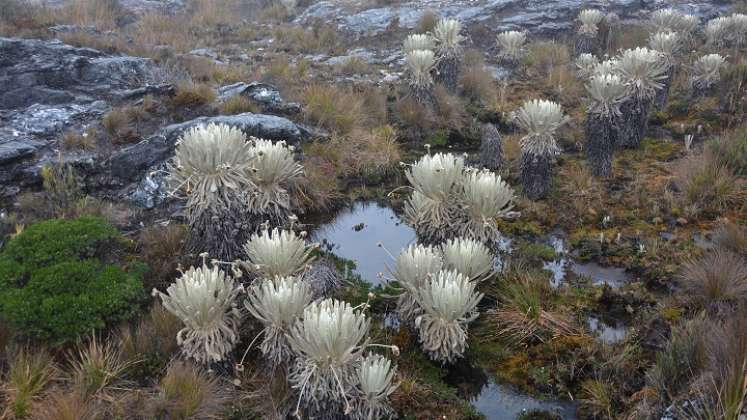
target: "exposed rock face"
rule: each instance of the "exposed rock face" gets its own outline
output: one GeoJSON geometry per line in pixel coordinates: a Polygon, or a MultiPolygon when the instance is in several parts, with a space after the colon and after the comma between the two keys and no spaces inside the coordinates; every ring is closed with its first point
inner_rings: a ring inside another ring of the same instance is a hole
{"type": "Polygon", "coordinates": [[[534,34],[556,35],[563,31],[571,30],[578,12],[583,8],[598,8],[605,11],[615,11],[622,19],[632,19],[645,18],[647,13],[651,10],[670,6],[704,18],[725,10],[729,5],[700,1],[680,2],[672,0],[654,0],[646,2],[647,9],[641,9],[641,0],[547,0],[541,1],[519,0],[424,0],[405,2],[392,6],[366,9],[362,6],[357,12],[349,13],[345,9],[350,7],[350,0],[326,0],[311,4],[295,21],[300,24],[306,24],[316,19],[334,22],[342,29],[362,35],[374,35],[384,32],[395,19],[399,27],[413,29],[426,9],[434,11],[442,17],[460,19],[464,24],[484,23],[496,32],[507,30],[526,30],[534,34]]]}
{"type": "Polygon", "coordinates": [[[116,99],[129,89],[152,81],[152,63],[150,59],[124,56],[112,56],[92,49],[71,47],[57,40],[50,41],[8,38],[0,38],[0,85],[4,88],[0,93],[0,109],[17,109],[36,104],[54,105],[75,102],[91,102],[96,99],[116,99]]]}
{"type": "MultiPolygon", "coordinates": [[[[84,127],[100,117],[110,108],[109,102],[146,94],[153,86],[147,85],[154,80],[152,76],[154,67],[150,59],[109,55],[92,49],[71,47],[57,40],[49,41],[28,39],[0,38],[0,197],[15,194],[25,187],[40,182],[38,170],[44,163],[58,157],[53,147],[61,132],[72,127],[84,127]]],[[[71,160],[76,161],[82,156],[71,156],[71,160]]]]}
{"type": "MultiPolygon", "coordinates": [[[[55,41],[0,38],[0,197],[12,196],[23,190],[41,184],[40,169],[46,164],[59,159],[60,140],[65,130],[82,131],[99,120],[111,107],[112,103],[131,103],[147,94],[169,94],[174,88],[168,84],[154,84],[157,69],[150,59],[125,56],[113,56],[91,49],[74,47],[55,41]]],[[[246,113],[232,116],[201,117],[184,123],[169,125],[139,143],[115,151],[65,151],[61,159],[76,166],[89,189],[116,196],[127,195],[145,207],[153,207],[164,194],[162,176],[143,173],[157,171],[172,156],[176,141],[183,131],[201,124],[222,123],[238,127],[248,135],[274,140],[284,140],[297,146],[303,139],[319,135],[285,118],[271,115],[246,113]]],[[[293,113],[301,110],[298,104],[285,102],[273,86],[258,83],[234,85],[221,94],[245,94],[268,112],[293,113]]]]}

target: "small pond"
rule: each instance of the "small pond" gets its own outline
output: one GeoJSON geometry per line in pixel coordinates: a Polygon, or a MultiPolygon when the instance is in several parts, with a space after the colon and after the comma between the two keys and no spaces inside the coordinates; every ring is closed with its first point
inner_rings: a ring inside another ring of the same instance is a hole
{"type": "Polygon", "coordinates": [[[551,234],[546,243],[554,248],[557,258],[553,261],[544,261],[543,268],[552,272],[552,277],[551,282],[554,287],[558,287],[567,277],[570,272],[576,276],[589,277],[594,285],[601,285],[606,284],[613,288],[619,288],[629,281],[631,277],[626,271],[625,267],[605,267],[595,262],[576,262],[569,254],[568,249],[563,238],[556,234],[551,234]]]}
{"type": "Polygon", "coordinates": [[[322,249],[330,251],[340,257],[351,260],[356,264],[356,271],[362,279],[374,285],[378,285],[382,283],[379,273],[387,274],[387,267],[392,267],[394,262],[387,251],[396,256],[410,244],[416,242],[416,235],[413,229],[403,223],[391,208],[382,206],[375,202],[355,202],[353,206],[337,213],[331,221],[320,225],[311,232],[311,239],[321,244],[322,249]],[[379,242],[383,244],[386,250],[378,246],[379,242]]]}
{"type": "Polygon", "coordinates": [[[576,405],[569,401],[549,400],[540,400],[518,392],[511,387],[491,382],[484,386],[476,398],[472,402],[473,407],[482,414],[489,420],[514,420],[521,414],[528,411],[537,410],[545,411],[559,415],[565,420],[572,420],[576,419],[576,405]]]}
{"type": "Polygon", "coordinates": [[[620,320],[610,321],[594,316],[590,316],[587,320],[587,325],[590,332],[597,337],[598,340],[607,344],[613,344],[622,341],[626,336],[628,332],[628,327],[620,320]]]}
{"type": "Polygon", "coordinates": [[[445,381],[456,388],[459,395],[469,401],[476,411],[482,414],[489,420],[514,420],[522,413],[535,410],[558,414],[565,420],[576,420],[576,405],[571,401],[549,400],[542,400],[521,392],[510,386],[495,383],[489,372],[479,367],[471,365],[466,359],[458,360],[455,365],[449,365],[445,381]]]}

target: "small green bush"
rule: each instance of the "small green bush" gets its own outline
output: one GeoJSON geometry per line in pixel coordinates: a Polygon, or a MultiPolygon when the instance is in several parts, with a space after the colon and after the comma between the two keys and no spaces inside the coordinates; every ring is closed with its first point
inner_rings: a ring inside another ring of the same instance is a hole
{"type": "Polygon", "coordinates": [[[136,313],[144,294],[141,278],[144,271],[142,264],[135,264],[127,271],[116,264],[117,255],[122,248],[122,237],[116,229],[101,219],[88,217],[71,220],[49,220],[31,226],[9,242],[0,256],[0,318],[25,335],[37,339],[52,340],[56,345],[74,340],[79,336],[101,328],[110,323],[128,319],[136,313]]]}

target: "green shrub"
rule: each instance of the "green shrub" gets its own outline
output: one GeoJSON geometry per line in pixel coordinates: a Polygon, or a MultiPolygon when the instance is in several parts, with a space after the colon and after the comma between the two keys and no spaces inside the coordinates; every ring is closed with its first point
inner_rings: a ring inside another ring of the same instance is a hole
{"type": "Polygon", "coordinates": [[[115,263],[117,254],[122,249],[122,238],[117,229],[98,218],[80,218],[73,220],[50,220],[33,225],[10,241],[0,256],[0,317],[22,333],[32,338],[50,340],[57,344],[73,340],[79,336],[101,328],[109,323],[131,318],[137,311],[139,302],[144,296],[141,278],[144,266],[136,264],[129,270],[124,270],[115,263]]]}

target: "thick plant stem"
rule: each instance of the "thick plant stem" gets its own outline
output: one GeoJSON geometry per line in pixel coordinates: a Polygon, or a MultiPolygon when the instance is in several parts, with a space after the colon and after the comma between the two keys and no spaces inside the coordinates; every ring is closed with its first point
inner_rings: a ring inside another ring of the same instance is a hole
{"type": "Polygon", "coordinates": [[[668,99],[675,72],[674,66],[670,66],[667,72],[667,76],[662,82],[663,86],[661,90],[657,91],[655,102],[655,109],[663,109],[665,106],[668,99]]]}
{"type": "Polygon", "coordinates": [[[614,117],[610,115],[604,115],[589,113],[584,125],[586,137],[586,148],[587,160],[593,175],[599,177],[607,177],[611,174],[613,154],[618,131],[616,126],[614,117]]]}
{"type": "Polygon", "coordinates": [[[427,86],[422,86],[411,84],[410,87],[410,94],[413,99],[418,103],[424,106],[428,111],[432,111],[435,109],[436,103],[435,93],[434,93],[432,84],[427,86]]]}
{"type": "Polygon", "coordinates": [[[502,140],[500,134],[494,125],[490,123],[482,124],[481,130],[480,163],[482,167],[492,170],[497,170],[502,166],[503,162],[502,140]]]}
{"type": "Polygon", "coordinates": [[[250,237],[255,228],[247,210],[240,206],[234,207],[213,206],[200,213],[189,217],[189,229],[186,240],[186,251],[194,255],[206,252],[209,258],[216,258],[223,261],[232,261],[241,256],[242,251],[241,247],[250,237]]]}
{"type": "Polygon", "coordinates": [[[624,102],[621,108],[622,116],[620,124],[620,130],[617,145],[622,148],[638,148],[646,132],[648,124],[648,118],[650,106],[650,101],[640,100],[632,98],[624,102]]]}
{"type": "Polygon", "coordinates": [[[521,173],[520,177],[523,185],[525,195],[532,200],[540,199],[546,196],[551,182],[553,171],[553,160],[552,156],[536,155],[523,152],[521,162],[521,173]]]}
{"type": "Polygon", "coordinates": [[[599,48],[600,50],[599,40],[597,37],[587,34],[577,34],[575,42],[575,55],[578,56],[586,53],[590,54],[599,55],[599,48]]]}
{"type": "Polygon", "coordinates": [[[455,55],[453,56],[442,56],[438,58],[435,68],[436,72],[435,76],[437,81],[445,87],[449,93],[456,93],[459,75],[460,61],[460,57],[455,55]]]}

